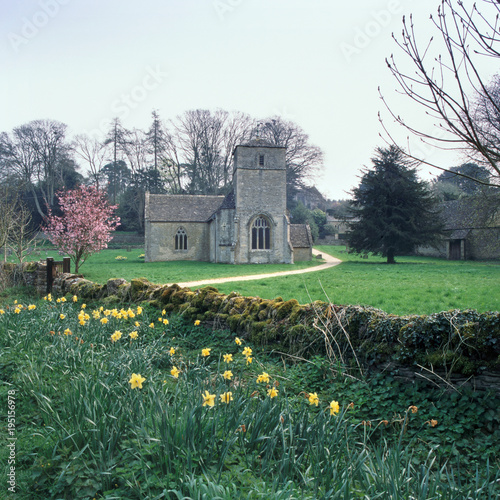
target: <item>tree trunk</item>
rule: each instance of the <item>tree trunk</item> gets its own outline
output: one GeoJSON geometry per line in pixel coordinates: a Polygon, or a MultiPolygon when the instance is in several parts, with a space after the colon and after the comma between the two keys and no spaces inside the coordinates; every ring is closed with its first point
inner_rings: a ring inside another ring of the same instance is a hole
{"type": "Polygon", "coordinates": [[[394,258],[395,257],[394,250],[393,248],[389,248],[387,254],[387,264],[395,264],[396,262],[394,258]]]}

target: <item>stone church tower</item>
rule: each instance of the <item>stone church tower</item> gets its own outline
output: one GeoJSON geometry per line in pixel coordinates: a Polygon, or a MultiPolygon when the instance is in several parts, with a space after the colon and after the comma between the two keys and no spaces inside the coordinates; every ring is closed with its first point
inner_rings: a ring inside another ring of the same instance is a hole
{"type": "Polygon", "coordinates": [[[235,211],[234,224],[235,238],[234,261],[241,263],[292,263],[292,249],[289,239],[289,225],[286,206],[286,175],[285,148],[265,145],[257,140],[251,144],[237,146],[234,153],[234,162],[235,168],[233,178],[235,211]]]}

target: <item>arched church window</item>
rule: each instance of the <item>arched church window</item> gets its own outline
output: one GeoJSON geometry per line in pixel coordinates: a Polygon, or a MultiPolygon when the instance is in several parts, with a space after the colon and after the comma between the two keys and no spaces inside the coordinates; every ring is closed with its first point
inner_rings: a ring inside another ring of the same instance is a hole
{"type": "Polygon", "coordinates": [[[254,250],[268,250],[271,248],[270,237],[270,227],[268,222],[266,218],[262,217],[257,217],[254,221],[251,228],[251,248],[254,250]]]}
{"type": "Polygon", "coordinates": [[[175,250],[178,250],[185,251],[188,249],[187,240],[187,234],[184,228],[180,227],[177,231],[175,237],[175,250]]]}

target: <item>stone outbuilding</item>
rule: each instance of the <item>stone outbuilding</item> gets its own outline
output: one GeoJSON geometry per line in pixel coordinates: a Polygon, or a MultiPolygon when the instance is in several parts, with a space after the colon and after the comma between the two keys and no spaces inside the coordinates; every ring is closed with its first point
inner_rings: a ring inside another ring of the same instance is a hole
{"type": "Polygon", "coordinates": [[[434,247],[420,248],[418,253],[431,256],[444,257],[451,260],[473,260],[500,259],[500,208],[497,196],[485,197],[467,197],[442,203],[440,216],[444,224],[444,235],[440,243],[434,247]]]}
{"type": "Polygon", "coordinates": [[[285,148],[268,145],[258,140],[250,144],[236,146],[234,154],[233,190],[226,196],[146,194],[145,217],[145,258],[147,262],[158,261],[189,260],[236,264],[259,263],[292,263],[296,260],[303,260],[312,250],[312,239],[307,225],[300,230],[290,224],[286,206],[286,175],[285,148]]]}

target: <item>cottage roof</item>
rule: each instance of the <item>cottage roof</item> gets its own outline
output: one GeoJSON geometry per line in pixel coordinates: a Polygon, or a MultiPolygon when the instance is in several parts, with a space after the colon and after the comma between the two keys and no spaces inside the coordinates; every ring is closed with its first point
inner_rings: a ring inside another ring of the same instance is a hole
{"type": "Polygon", "coordinates": [[[290,240],[293,248],[310,248],[313,242],[311,233],[310,228],[308,224],[290,224],[290,240]]]}
{"type": "Polygon", "coordinates": [[[146,208],[147,211],[146,216],[151,222],[206,222],[212,215],[222,204],[225,198],[224,196],[196,195],[171,195],[149,194],[149,203],[146,208]]]}
{"type": "Polygon", "coordinates": [[[461,199],[445,202],[441,206],[441,211],[440,215],[444,223],[444,230],[465,230],[489,226],[492,219],[498,209],[497,205],[487,202],[480,198],[461,198],[461,199]]]}

